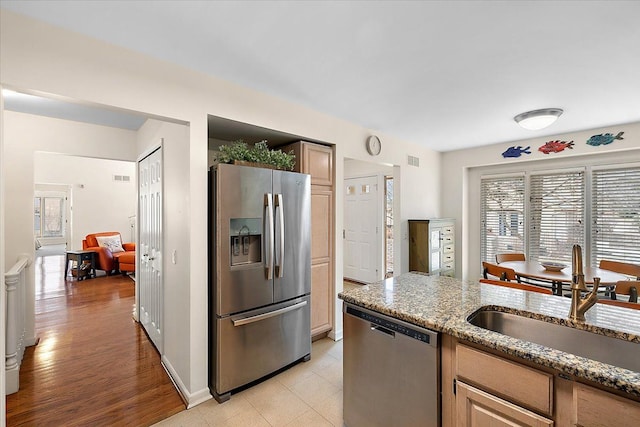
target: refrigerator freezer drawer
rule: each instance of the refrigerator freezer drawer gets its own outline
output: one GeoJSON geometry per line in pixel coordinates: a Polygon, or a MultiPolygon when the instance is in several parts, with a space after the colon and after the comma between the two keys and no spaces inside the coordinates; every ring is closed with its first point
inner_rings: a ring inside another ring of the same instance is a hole
{"type": "Polygon", "coordinates": [[[228,396],[222,396],[234,389],[261,378],[310,354],[311,349],[310,330],[310,296],[300,298],[232,316],[216,319],[215,369],[211,371],[211,384],[216,386],[213,394],[225,401],[228,396]]]}

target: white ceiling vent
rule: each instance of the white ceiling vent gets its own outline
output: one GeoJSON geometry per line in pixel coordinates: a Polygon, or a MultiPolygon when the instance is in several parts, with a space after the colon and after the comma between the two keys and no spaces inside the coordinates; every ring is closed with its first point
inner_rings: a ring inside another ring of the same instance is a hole
{"type": "Polygon", "coordinates": [[[408,155],[408,165],[412,166],[419,167],[419,158],[414,156],[408,155]]]}
{"type": "Polygon", "coordinates": [[[131,181],[131,177],[127,175],[113,175],[113,180],[117,182],[129,183],[131,181]]]}

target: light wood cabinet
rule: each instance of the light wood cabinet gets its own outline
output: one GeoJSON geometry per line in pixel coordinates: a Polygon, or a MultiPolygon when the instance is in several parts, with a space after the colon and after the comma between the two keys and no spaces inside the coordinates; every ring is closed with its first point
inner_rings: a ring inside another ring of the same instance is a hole
{"type": "Polygon", "coordinates": [[[458,344],[456,358],[456,373],[458,378],[480,386],[486,391],[509,400],[521,406],[537,411],[546,415],[552,415],[553,393],[553,375],[492,355],[464,345],[458,344]]]}
{"type": "Polygon", "coordinates": [[[428,219],[424,220],[409,220],[409,270],[433,274],[437,274],[454,277],[455,275],[455,236],[454,221],[449,219],[428,219]]]}
{"type": "Polygon", "coordinates": [[[311,174],[311,272],[311,337],[319,337],[325,334],[333,328],[334,292],[335,287],[334,282],[334,199],[335,195],[334,176],[334,151],[332,147],[302,141],[282,147],[283,151],[293,150],[296,157],[295,171],[311,174]]]}
{"type": "Polygon", "coordinates": [[[540,367],[532,362],[522,362],[514,357],[498,354],[494,351],[467,345],[446,334],[442,338],[441,356],[442,376],[442,427],[465,426],[593,426],[610,427],[640,425],[640,401],[627,398],[621,393],[608,391],[602,387],[590,386],[551,369],[540,367]]]}
{"type": "Polygon", "coordinates": [[[575,383],[573,389],[573,396],[571,410],[572,417],[571,424],[579,426],[640,426],[640,403],[632,401],[596,388],[585,385],[586,384],[575,383]]]}
{"type": "Polygon", "coordinates": [[[553,421],[471,386],[459,381],[457,384],[457,411],[458,427],[505,427],[522,426],[549,427],[554,425],[553,421]]]}

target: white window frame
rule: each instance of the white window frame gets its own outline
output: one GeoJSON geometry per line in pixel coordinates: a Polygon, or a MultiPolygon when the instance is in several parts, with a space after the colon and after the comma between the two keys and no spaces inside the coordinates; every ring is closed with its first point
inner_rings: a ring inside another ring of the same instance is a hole
{"type": "MultiPolygon", "coordinates": [[[[631,169],[636,168],[640,169],[640,162],[633,163],[615,164],[599,165],[595,165],[590,168],[590,176],[589,183],[591,186],[589,194],[589,206],[595,206],[595,201],[593,200],[594,190],[592,185],[594,173],[600,171],[611,171],[625,169],[631,169]]],[[[589,217],[589,228],[588,232],[589,246],[588,258],[593,265],[597,265],[599,263],[596,252],[594,254],[595,242],[593,242],[593,236],[595,225],[592,217],[589,217]]],[[[626,258],[620,258],[613,256],[609,256],[605,259],[615,260],[623,262],[640,263],[640,259],[634,258],[630,259],[626,258]]],[[[591,208],[588,212],[591,213],[591,208]]],[[[640,186],[638,192],[640,193],[640,186]]],[[[640,199],[640,194],[639,195],[639,201],[640,199]]]]}
{"type": "Polygon", "coordinates": [[[36,238],[41,239],[64,238],[66,237],[67,206],[68,201],[65,193],[57,192],[38,191],[34,196],[34,208],[33,212],[34,218],[34,234],[36,238]],[[45,199],[61,199],[60,225],[61,227],[60,234],[50,235],[44,235],[45,223],[45,214],[46,206],[45,199]],[[39,235],[35,229],[35,199],[40,199],[40,230],[39,235]]]}
{"type": "MultiPolygon", "coordinates": [[[[565,168],[541,169],[535,169],[522,172],[506,172],[502,174],[484,174],[480,173],[480,190],[482,190],[482,181],[486,179],[505,178],[511,177],[524,176],[525,185],[524,216],[524,251],[529,260],[529,248],[530,240],[529,223],[531,219],[531,204],[530,200],[531,192],[531,176],[536,175],[546,175],[556,173],[584,172],[584,243],[583,250],[585,254],[585,259],[595,262],[592,233],[593,221],[592,212],[593,202],[592,198],[593,194],[593,171],[624,169],[640,167],[640,163],[636,162],[618,163],[596,164],[589,165],[582,167],[569,166],[565,168]]],[[[479,212],[480,212],[479,228],[480,238],[480,252],[481,262],[484,252],[482,248],[487,244],[483,241],[483,229],[482,200],[480,200],[479,212]]]]}
{"type": "Polygon", "coordinates": [[[586,239],[587,231],[586,225],[588,224],[587,220],[588,214],[587,194],[588,194],[587,185],[588,178],[586,167],[578,168],[554,169],[532,171],[526,174],[525,185],[527,196],[525,200],[525,209],[527,213],[525,228],[529,231],[525,248],[525,253],[530,260],[547,261],[570,261],[571,251],[565,251],[562,257],[546,257],[539,254],[535,258],[530,250],[531,241],[533,212],[532,211],[533,205],[531,201],[532,193],[532,181],[533,177],[559,175],[566,175],[579,173],[583,174],[582,215],[583,226],[582,231],[582,239],[579,243],[583,247],[589,247],[589,243],[586,239]]]}
{"type": "MultiPolygon", "coordinates": [[[[523,221],[526,221],[527,209],[527,187],[526,182],[527,178],[524,173],[520,172],[521,173],[511,173],[488,175],[482,175],[480,182],[480,190],[482,194],[483,182],[486,179],[522,179],[524,182],[523,205],[523,221]]],[[[486,250],[487,246],[486,242],[483,242],[483,230],[485,229],[482,205],[484,203],[481,196],[480,203],[480,234],[481,232],[480,242],[481,246],[480,251],[481,260],[484,260],[483,253],[486,250]]],[[[522,236],[523,252],[526,248],[528,228],[525,226],[526,222],[523,222],[522,236]]],[[[486,260],[489,262],[495,262],[495,258],[486,260]]]]}

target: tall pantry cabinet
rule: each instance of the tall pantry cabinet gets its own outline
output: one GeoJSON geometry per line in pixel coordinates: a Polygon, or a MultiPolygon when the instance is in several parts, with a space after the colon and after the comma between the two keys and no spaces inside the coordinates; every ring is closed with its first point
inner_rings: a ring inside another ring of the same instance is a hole
{"type": "Polygon", "coordinates": [[[311,174],[311,226],[312,230],[311,255],[311,334],[315,339],[323,336],[333,328],[334,284],[334,199],[335,189],[334,166],[334,151],[332,147],[303,141],[300,141],[280,148],[286,152],[293,150],[296,157],[295,171],[311,174]]]}

